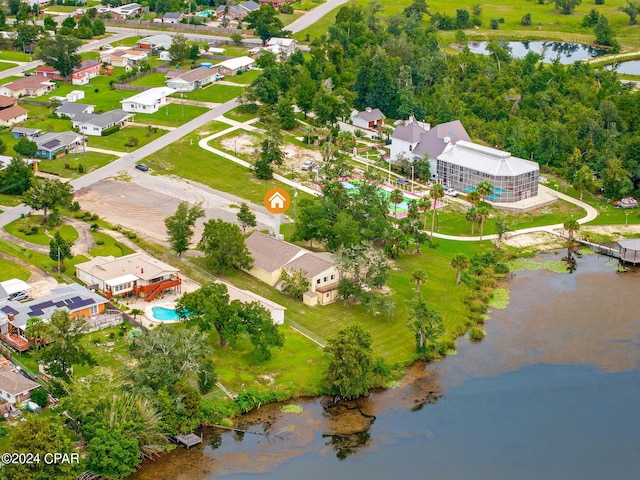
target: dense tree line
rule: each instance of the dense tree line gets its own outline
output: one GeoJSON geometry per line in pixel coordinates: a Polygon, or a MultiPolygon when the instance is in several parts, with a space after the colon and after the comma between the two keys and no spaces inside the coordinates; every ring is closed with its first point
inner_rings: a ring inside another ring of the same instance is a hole
{"type": "Polygon", "coordinates": [[[640,121],[635,113],[640,105],[640,95],[628,84],[621,83],[615,72],[581,63],[562,65],[558,62],[542,63],[539,55],[530,52],[524,59],[515,59],[505,44],[490,42],[488,56],[473,54],[464,47],[458,54],[448,55],[436,34],[435,27],[423,21],[420,5],[394,17],[383,17],[377,8],[369,8],[350,3],[340,8],[327,34],[312,41],[308,59],[297,55],[284,64],[270,63],[263,76],[255,81],[249,96],[273,107],[282,101],[296,103],[304,113],[313,112],[321,123],[331,125],[345,116],[352,104],[359,109],[378,106],[389,118],[406,118],[411,114],[434,125],[459,118],[476,141],[510,151],[514,155],[533,160],[571,180],[582,167],[587,166],[603,181],[605,195],[612,198],[638,191],[640,187],[640,121]]]}

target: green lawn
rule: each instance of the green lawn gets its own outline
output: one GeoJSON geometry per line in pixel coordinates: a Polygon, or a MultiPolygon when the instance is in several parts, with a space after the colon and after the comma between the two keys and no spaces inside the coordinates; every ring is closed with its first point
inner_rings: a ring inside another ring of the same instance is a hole
{"type": "Polygon", "coordinates": [[[241,46],[235,45],[225,45],[221,46],[225,49],[224,55],[226,56],[235,57],[246,56],[247,54],[247,50],[249,50],[249,48],[241,46]]]}
{"type": "MultiPolygon", "coordinates": [[[[124,336],[120,336],[121,328],[117,326],[84,335],[80,343],[85,347],[95,360],[98,366],[106,367],[117,370],[130,361],[130,357],[128,353],[128,345],[124,336]]],[[[74,377],[79,378],[90,374],[95,367],[86,365],[76,365],[74,368],[74,377]]],[[[125,325],[129,328],[129,323],[125,325]]]]}
{"type": "MultiPolygon", "coordinates": [[[[199,101],[217,103],[224,103],[240,95],[244,92],[244,88],[240,87],[221,85],[213,83],[205,88],[199,89],[189,92],[183,94],[185,99],[199,101]]],[[[181,98],[182,94],[178,93],[172,95],[173,98],[181,98]]]]}
{"type": "MultiPolygon", "coordinates": [[[[640,37],[637,33],[637,27],[628,26],[629,17],[617,9],[627,4],[625,0],[607,0],[604,5],[595,5],[593,1],[581,3],[571,15],[563,15],[554,8],[554,2],[546,2],[542,4],[529,0],[513,0],[509,2],[491,0],[481,3],[482,12],[480,17],[482,22],[481,28],[466,30],[467,35],[472,38],[519,39],[540,39],[590,43],[594,41],[594,35],[591,28],[582,27],[582,18],[594,8],[606,17],[617,34],[617,39],[621,44],[640,49],[640,37]],[[528,13],[532,16],[532,25],[524,28],[520,23],[523,16],[528,13]],[[490,19],[504,19],[497,30],[490,29],[490,19]]],[[[429,0],[428,4],[430,13],[443,13],[455,18],[457,9],[466,9],[471,13],[471,3],[465,0],[429,0]]],[[[312,39],[325,35],[329,26],[334,23],[338,9],[336,9],[307,29],[294,35],[296,39],[304,41],[308,36],[312,39]]],[[[413,0],[400,0],[395,2],[383,1],[382,15],[388,16],[400,14],[413,0]]],[[[455,31],[438,32],[443,39],[454,40],[455,31]]],[[[359,5],[367,7],[369,0],[355,0],[359,5]]],[[[430,17],[425,15],[424,24],[428,25],[430,17]]]]}
{"type": "MultiPolygon", "coordinates": [[[[14,50],[4,49],[0,51],[0,60],[4,61],[13,62],[11,61],[18,62],[29,62],[33,59],[33,55],[23,53],[21,50],[14,50]]],[[[4,78],[3,81],[4,84],[4,78]]]]}
{"type": "Polygon", "coordinates": [[[0,205],[10,207],[20,205],[21,202],[19,197],[18,197],[14,195],[10,195],[0,194],[0,205]]]}
{"type": "Polygon", "coordinates": [[[242,72],[234,76],[225,76],[224,81],[241,84],[249,85],[257,78],[262,74],[262,70],[253,69],[246,72],[242,72]]]}
{"type": "Polygon", "coordinates": [[[64,239],[68,241],[74,241],[78,238],[79,234],[72,226],[64,224],[54,228],[49,228],[42,224],[43,215],[28,215],[23,218],[18,219],[8,224],[4,227],[5,231],[23,240],[40,245],[49,245],[52,237],[58,231],[64,239]],[[33,225],[37,228],[37,232],[31,235],[24,232],[30,232],[33,225]]]}
{"type": "Polygon", "coordinates": [[[52,160],[44,160],[40,162],[39,167],[40,171],[56,175],[65,178],[76,178],[106,165],[118,157],[106,154],[97,152],[88,151],[85,153],[81,152],[71,153],[59,158],[52,160]],[[80,165],[85,171],[83,174],[80,170],[80,165]]]}
{"type": "MultiPolygon", "coordinates": [[[[17,64],[13,63],[3,62],[5,61],[0,61],[0,71],[3,71],[17,66],[17,64]]],[[[7,83],[3,81],[2,83],[7,83]]]]}
{"type": "Polygon", "coordinates": [[[280,13],[279,12],[278,17],[282,22],[285,26],[285,27],[294,21],[302,16],[304,14],[295,12],[291,14],[284,14],[280,13]]]}
{"type": "Polygon", "coordinates": [[[151,114],[137,114],[135,118],[136,123],[177,127],[205,113],[208,109],[204,107],[189,105],[183,105],[179,103],[171,103],[161,108],[158,112],[151,114]]]}
{"type": "Polygon", "coordinates": [[[167,133],[167,130],[159,129],[154,130],[139,126],[126,126],[114,134],[107,136],[88,136],[88,145],[92,147],[124,152],[133,151],[159,138],[163,135],[167,133]],[[129,137],[134,137],[138,140],[138,144],[134,147],[127,147],[125,144],[129,143],[129,137]]]}
{"type": "Polygon", "coordinates": [[[2,258],[0,258],[0,281],[3,281],[15,278],[25,281],[29,279],[31,273],[29,270],[10,261],[2,258]]]}
{"type": "Polygon", "coordinates": [[[165,86],[166,80],[166,74],[159,72],[154,72],[135,80],[129,83],[129,85],[144,86],[154,87],[165,86]]]}
{"type": "Polygon", "coordinates": [[[224,114],[224,116],[231,119],[241,122],[245,122],[252,119],[257,117],[257,113],[240,113],[238,110],[239,107],[237,107],[232,110],[224,114]]]}
{"type": "Polygon", "coordinates": [[[109,235],[100,231],[91,232],[97,245],[89,252],[93,256],[107,256],[111,255],[117,257],[127,255],[135,252],[131,248],[119,242],[109,235]]]}

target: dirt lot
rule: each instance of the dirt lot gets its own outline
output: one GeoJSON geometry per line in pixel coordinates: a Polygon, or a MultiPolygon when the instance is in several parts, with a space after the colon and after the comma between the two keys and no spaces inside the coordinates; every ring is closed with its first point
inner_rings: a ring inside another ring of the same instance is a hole
{"type": "MultiPolygon", "coordinates": [[[[322,160],[321,154],[315,150],[310,150],[294,145],[286,144],[282,147],[285,153],[285,160],[282,167],[285,172],[300,171],[300,166],[306,161],[312,161],[318,163],[322,160]]],[[[256,149],[260,147],[260,142],[255,136],[245,133],[243,133],[235,137],[222,139],[221,144],[226,150],[244,154],[254,154],[256,149]]]]}
{"type": "MultiPolygon", "coordinates": [[[[212,218],[218,218],[231,222],[236,222],[237,208],[230,207],[246,201],[236,196],[217,191],[196,183],[177,178],[132,171],[130,181],[109,179],[77,192],[76,197],[82,208],[92,212],[111,223],[123,226],[157,242],[166,242],[166,234],[164,219],[174,213],[181,200],[191,203],[201,202],[206,212],[206,218],[197,223],[194,238],[197,242],[201,235],[203,222],[212,218]]],[[[263,207],[250,204],[256,214],[259,229],[270,229],[273,225],[273,218],[263,207]]]]}

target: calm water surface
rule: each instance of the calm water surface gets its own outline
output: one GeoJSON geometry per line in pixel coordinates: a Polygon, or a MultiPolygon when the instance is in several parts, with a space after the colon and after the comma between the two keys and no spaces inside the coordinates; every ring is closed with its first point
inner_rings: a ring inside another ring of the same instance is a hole
{"type": "MultiPolygon", "coordinates": [[[[542,62],[551,63],[558,57],[560,64],[570,64],[580,60],[583,61],[606,54],[607,50],[597,49],[591,46],[582,44],[550,41],[532,41],[526,42],[511,41],[507,42],[500,42],[501,45],[506,44],[511,50],[513,58],[523,58],[530,52],[537,53],[543,55],[542,62]]],[[[471,52],[486,55],[492,54],[486,49],[488,42],[468,42],[468,46],[471,52]]]]}
{"type": "MultiPolygon", "coordinates": [[[[373,393],[369,398],[336,406],[326,397],[295,402],[305,408],[301,414],[281,414],[278,406],[266,406],[243,419],[243,426],[253,432],[270,432],[270,436],[206,431],[205,444],[188,451],[181,449],[143,468],[133,479],[311,480],[316,479],[636,479],[640,468],[640,272],[614,273],[614,265],[607,259],[591,255],[579,258],[574,274],[556,274],[548,271],[518,272],[508,281],[512,297],[508,309],[493,312],[485,328],[489,335],[479,344],[460,339],[457,354],[431,366],[418,365],[412,368],[398,389],[373,393]]],[[[562,255],[547,254],[544,258],[558,258],[562,255]]]]}

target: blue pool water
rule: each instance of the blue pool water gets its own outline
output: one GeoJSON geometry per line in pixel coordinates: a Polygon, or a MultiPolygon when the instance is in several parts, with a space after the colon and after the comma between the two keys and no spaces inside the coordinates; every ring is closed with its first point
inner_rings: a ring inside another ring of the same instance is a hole
{"type": "MultiPolygon", "coordinates": [[[[493,192],[491,195],[484,197],[490,201],[496,200],[500,198],[502,196],[499,194],[509,193],[508,191],[498,188],[494,187],[493,192]]],[[[467,187],[463,190],[467,193],[474,191],[477,189],[474,187],[467,187]]]]}
{"type": "Polygon", "coordinates": [[[156,320],[163,321],[176,321],[180,320],[180,319],[175,309],[170,309],[162,307],[157,307],[152,307],[153,316],[156,320]]]}
{"type": "Polygon", "coordinates": [[[203,16],[208,16],[214,13],[212,10],[205,10],[207,11],[203,11],[196,13],[196,16],[205,17],[203,16]]]}

